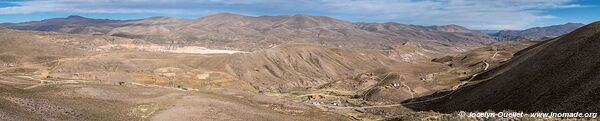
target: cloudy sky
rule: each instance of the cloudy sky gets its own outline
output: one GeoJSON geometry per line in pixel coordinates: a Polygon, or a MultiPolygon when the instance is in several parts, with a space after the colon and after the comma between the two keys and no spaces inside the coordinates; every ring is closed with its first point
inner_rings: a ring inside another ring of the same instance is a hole
{"type": "Polygon", "coordinates": [[[266,15],[284,15],[303,14],[328,16],[349,21],[360,22],[396,22],[408,24],[427,25],[438,25],[455,24],[465,26],[474,29],[522,29],[531,27],[552,25],[570,22],[589,23],[600,19],[600,0],[594,0],[286,0],[152,0],[0,0],[0,22],[20,22],[76,15],[93,18],[122,19],[136,19],[157,16],[170,16],[184,18],[196,18],[220,12],[228,12],[255,16],[266,15]]]}

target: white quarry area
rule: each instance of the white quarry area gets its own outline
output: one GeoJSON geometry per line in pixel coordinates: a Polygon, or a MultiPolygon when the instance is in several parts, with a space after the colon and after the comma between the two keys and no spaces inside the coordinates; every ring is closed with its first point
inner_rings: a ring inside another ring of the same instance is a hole
{"type": "Polygon", "coordinates": [[[225,54],[244,53],[249,53],[244,51],[227,50],[211,49],[203,47],[197,46],[186,46],[182,47],[170,48],[168,46],[164,46],[155,44],[111,44],[109,45],[102,46],[97,49],[98,50],[105,50],[117,48],[121,48],[136,49],[140,50],[158,52],[178,53],[182,53],[203,54],[225,54]]]}

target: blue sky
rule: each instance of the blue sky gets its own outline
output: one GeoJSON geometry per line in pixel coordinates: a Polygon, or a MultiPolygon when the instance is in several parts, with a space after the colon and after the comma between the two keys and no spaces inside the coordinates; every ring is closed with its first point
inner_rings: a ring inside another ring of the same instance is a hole
{"type": "Polygon", "coordinates": [[[457,24],[473,29],[518,29],[567,23],[567,22],[588,23],[600,20],[600,0],[291,0],[287,1],[281,0],[0,0],[0,22],[21,22],[63,17],[71,15],[79,15],[92,18],[121,19],[138,19],[156,16],[169,16],[183,18],[196,18],[220,12],[228,12],[254,16],[267,15],[284,15],[303,14],[328,16],[344,20],[358,22],[396,22],[408,24],[427,25],[438,25],[457,24]]]}

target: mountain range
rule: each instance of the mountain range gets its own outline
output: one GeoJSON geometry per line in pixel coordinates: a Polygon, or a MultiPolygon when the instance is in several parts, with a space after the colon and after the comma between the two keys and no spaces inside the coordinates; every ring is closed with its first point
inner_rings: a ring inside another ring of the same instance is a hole
{"type": "Polygon", "coordinates": [[[475,46],[475,47],[494,42],[493,38],[485,34],[467,29],[467,28],[455,25],[437,26],[427,26],[409,25],[397,23],[358,23],[345,21],[323,16],[312,16],[299,14],[291,16],[247,16],[229,13],[220,13],[196,19],[185,19],[166,17],[157,17],[135,20],[120,20],[92,19],[79,16],[70,16],[66,18],[57,18],[31,22],[7,24],[1,25],[7,28],[40,31],[49,31],[76,34],[110,35],[134,39],[142,39],[159,44],[173,44],[179,46],[202,46],[214,48],[252,51],[266,48],[285,43],[314,43],[333,46],[354,48],[385,49],[397,45],[409,42],[420,43],[434,43],[426,45],[433,45],[453,51],[460,51],[446,46],[468,47],[475,46]]]}
{"type": "Polygon", "coordinates": [[[555,25],[543,27],[536,27],[523,30],[502,30],[496,33],[494,33],[490,34],[490,35],[495,37],[497,40],[502,41],[513,41],[517,40],[526,39],[539,40],[545,38],[550,38],[560,36],[564,34],[566,34],[575,30],[585,25],[581,23],[567,23],[565,24],[559,25],[555,25]]]}
{"type": "Polygon", "coordinates": [[[530,39],[537,40],[546,37],[555,37],[570,32],[584,25],[579,23],[572,23],[543,27],[537,27],[524,30],[512,30],[488,31],[482,32],[470,30],[464,27],[456,25],[432,26],[409,25],[392,22],[380,23],[350,22],[323,16],[312,16],[299,14],[291,16],[248,16],[230,13],[219,13],[195,19],[186,19],[167,17],[155,17],[143,19],[131,20],[92,19],[74,15],[63,18],[57,18],[21,23],[2,23],[0,27],[23,30],[48,31],[75,34],[108,35],[136,39],[142,39],[159,44],[170,44],[174,46],[203,46],[211,48],[241,50],[250,51],[267,48],[284,43],[313,43],[343,47],[356,48],[383,49],[408,42],[427,43],[428,46],[434,46],[445,51],[465,51],[458,49],[446,47],[453,46],[462,48],[477,47],[497,41],[512,41],[524,39],[530,39]]]}

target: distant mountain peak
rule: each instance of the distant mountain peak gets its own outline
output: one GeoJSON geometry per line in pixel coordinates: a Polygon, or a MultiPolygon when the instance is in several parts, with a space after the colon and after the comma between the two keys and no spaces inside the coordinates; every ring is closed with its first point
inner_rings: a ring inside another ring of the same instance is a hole
{"type": "Polygon", "coordinates": [[[213,14],[206,16],[205,16],[201,18],[212,17],[247,17],[247,16],[239,14],[232,13],[226,12],[221,12],[219,13],[213,14]]]}
{"type": "Polygon", "coordinates": [[[152,20],[163,20],[172,19],[176,19],[174,17],[162,16],[158,16],[154,17],[147,18],[147,19],[152,20]]]}
{"type": "Polygon", "coordinates": [[[296,17],[309,17],[309,15],[303,14],[296,14],[292,16],[296,17]]]}
{"type": "Polygon", "coordinates": [[[454,24],[450,24],[448,25],[432,26],[430,26],[426,27],[437,31],[452,32],[467,32],[465,33],[473,32],[473,31],[465,27],[458,25],[454,24]]]}
{"type": "Polygon", "coordinates": [[[66,18],[68,19],[89,19],[78,15],[71,15],[66,18]]]}
{"type": "Polygon", "coordinates": [[[570,22],[562,25],[579,25],[584,26],[586,24],[580,23],[574,23],[570,22]]]}
{"type": "Polygon", "coordinates": [[[242,16],[244,15],[229,12],[218,12],[220,13],[216,13],[212,15],[227,15],[238,16],[242,16]]]}
{"type": "Polygon", "coordinates": [[[306,18],[315,19],[325,20],[334,21],[344,21],[342,20],[341,20],[333,18],[326,16],[317,16],[302,14],[296,14],[290,17],[293,18],[299,18],[308,19],[306,18]]]}
{"type": "Polygon", "coordinates": [[[451,24],[447,25],[443,25],[446,27],[459,28],[463,29],[467,29],[468,28],[455,24],[451,24]]]}
{"type": "Polygon", "coordinates": [[[251,16],[247,16],[233,13],[224,12],[220,12],[222,13],[218,13],[205,16],[199,18],[198,20],[218,21],[229,21],[233,20],[247,18],[251,16]]]}

